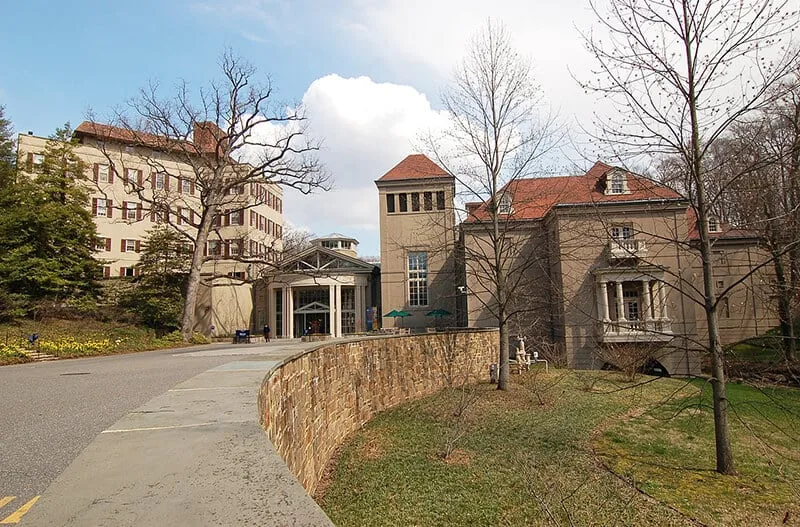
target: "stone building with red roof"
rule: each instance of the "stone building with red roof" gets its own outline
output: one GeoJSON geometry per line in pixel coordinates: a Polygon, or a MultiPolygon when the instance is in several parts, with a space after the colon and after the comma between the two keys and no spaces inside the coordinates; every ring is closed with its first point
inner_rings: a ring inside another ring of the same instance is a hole
{"type": "MultiPolygon", "coordinates": [[[[509,320],[511,334],[527,336],[529,345],[576,368],[599,368],[620,363],[626,356],[647,354],[651,368],[671,374],[698,374],[702,357],[699,351],[706,336],[705,312],[702,308],[699,253],[694,248],[698,232],[688,201],[669,188],[647,178],[598,162],[582,175],[521,179],[510,182],[498,194],[500,232],[505,244],[503,260],[514,286],[512,308],[516,313],[509,320]]],[[[464,322],[473,328],[498,325],[492,306],[493,282],[488,274],[493,254],[490,203],[467,203],[456,241],[447,242],[451,224],[436,215],[434,208],[415,207],[444,184],[453,186],[445,195],[444,211],[452,211],[455,180],[423,155],[410,156],[377,181],[381,197],[381,260],[389,267],[382,290],[384,310],[414,307],[414,313],[446,305],[458,308],[459,292],[465,293],[464,322]],[[420,252],[450,265],[441,267],[442,275],[429,266],[425,279],[430,286],[424,306],[413,295],[420,286],[416,261],[420,252]]],[[[715,285],[720,296],[720,323],[723,342],[730,343],[765,331],[776,325],[768,267],[742,279],[767,258],[756,235],[713,221],[715,285]]],[[[431,322],[423,317],[408,317],[405,326],[423,327],[431,322]]],[[[452,212],[439,215],[450,219],[452,212]]]]}

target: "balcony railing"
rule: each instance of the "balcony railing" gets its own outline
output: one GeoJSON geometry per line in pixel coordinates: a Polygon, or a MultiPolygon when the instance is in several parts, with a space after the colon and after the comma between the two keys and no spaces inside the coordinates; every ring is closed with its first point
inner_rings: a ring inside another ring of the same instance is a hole
{"type": "Polygon", "coordinates": [[[620,342],[663,342],[671,340],[673,337],[671,325],[671,320],[665,319],[653,319],[649,320],[629,320],[601,322],[601,341],[609,343],[620,342]]]}
{"type": "Polygon", "coordinates": [[[647,249],[646,244],[643,240],[629,239],[613,239],[609,241],[609,252],[611,257],[616,259],[637,258],[644,258],[647,254],[647,249]]]}

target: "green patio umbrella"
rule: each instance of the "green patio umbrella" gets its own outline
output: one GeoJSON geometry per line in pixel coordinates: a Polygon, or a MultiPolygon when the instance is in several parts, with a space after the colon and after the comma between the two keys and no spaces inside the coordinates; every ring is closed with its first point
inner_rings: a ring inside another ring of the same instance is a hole
{"type": "Polygon", "coordinates": [[[437,318],[441,318],[443,317],[452,315],[452,313],[444,309],[439,308],[441,309],[436,309],[427,313],[426,312],[426,316],[429,316],[437,318]]]}
{"type": "Polygon", "coordinates": [[[403,318],[411,315],[412,314],[402,310],[393,310],[383,316],[385,317],[398,318],[398,317],[402,319],[403,318]]]}

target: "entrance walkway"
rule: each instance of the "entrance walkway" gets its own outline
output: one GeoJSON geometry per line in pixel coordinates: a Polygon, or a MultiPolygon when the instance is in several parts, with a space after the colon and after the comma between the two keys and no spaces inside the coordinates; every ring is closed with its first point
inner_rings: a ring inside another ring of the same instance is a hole
{"type": "Polygon", "coordinates": [[[259,423],[257,395],[266,372],[282,360],[318,344],[290,340],[248,345],[230,349],[208,349],[181,354],[185,356],[230,355],[232,361],[206,371],[176,386],[128,414],[98,436],[48,488],[37,506],[20,521],[20,526],[125,526],[156,525],[187,526],[289,525],[304,526],[332,525],[327,517],[290,473],[272,446],[259,423]]]}

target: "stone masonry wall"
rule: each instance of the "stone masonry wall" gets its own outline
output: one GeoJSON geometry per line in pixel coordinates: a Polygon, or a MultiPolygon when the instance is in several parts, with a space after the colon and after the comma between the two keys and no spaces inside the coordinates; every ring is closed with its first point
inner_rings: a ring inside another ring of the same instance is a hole
{"type": "Polygon", "coordinates": [[[490,363],[497,361],[498,330],[475,330],[467,332],[441,333],[394,337],[372,338],[324,345],[288,360],[271,371],[264,380],[259,396],[261,419],[271,441],[290,469],[309,493],[313,494],[326,466],[337,447],[352,433],[383,410],[413,399],[429,395],[452,383],[488,381],[490,363]]]}

